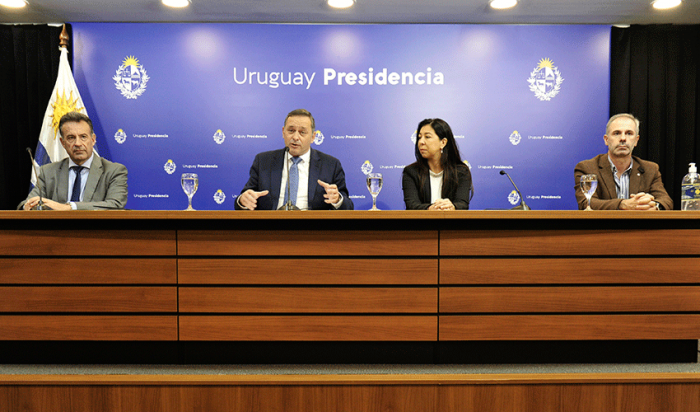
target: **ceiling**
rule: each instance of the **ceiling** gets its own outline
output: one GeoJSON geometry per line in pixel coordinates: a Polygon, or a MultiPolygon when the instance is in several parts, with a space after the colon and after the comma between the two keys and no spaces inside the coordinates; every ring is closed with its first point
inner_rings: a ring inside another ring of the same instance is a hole
{"type": "Polygon", "coordinates": [[[263,22],[286,23],[477,23],[500,24],[700,24],[700,0],[683,0],[683,4],[674,10],[659,11],[652,8],[649,0],[521,0],[519,5],[509,10],[493,10],[488,7],[488,0],[357,0],[357,4],[350,10],[331,10],[323,0],[192,0],[191,6],[185,9],[170,9],[155,0],[29,0],[29,5],[23,9],[8,9],[0,6],[0,23],[122,22],[263,22]]]}

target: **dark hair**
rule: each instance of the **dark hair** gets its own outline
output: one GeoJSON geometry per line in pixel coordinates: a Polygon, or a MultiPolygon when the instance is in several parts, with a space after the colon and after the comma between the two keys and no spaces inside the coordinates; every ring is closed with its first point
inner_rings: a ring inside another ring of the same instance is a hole
{"type": "Polygon", "coordinates": [[[416,137],[415,150],[416,164],[419,169],[420,183],[422,187],[429,175],[429,167],[427,159],[423,158],[418,147],[420,130],[426,125],[430,125],[434,130],[440,140],[447,139],[446,145],[443,149],[441,154],[440,163],[443,170],[443,180],[441,198],[454,198],[459,184],[459,172],[461,168],[468,168],[462,161],[452,130],[447,122],[438,118],[429,118],[420,122],[416,130],[416,137]]]}
{"type": "Polygon", "coordinates": [[[312,133],[315,132],[315,121],[312,115],[308,110],[304,109],[298,109],[291,111],[286,117],[284,123],[284,125],[286,125],[287,119],[291,117],[298,116],[304,116],[310,118],[311,121],[312,133]]]}
{"type": "MultiPolygon", "coordinates": [[[[92,122],[88,116],[84,114],[74,111],[67,113],[60,118],[59,125],[58,129],[60,133],[64,124],[68,122],[79,122],[84,121],[90,126],[90,130],[91,134],[94,134],[93,126],[92,122]]],[[[62,137],[62,132],[61,135],[62,137]]]]}

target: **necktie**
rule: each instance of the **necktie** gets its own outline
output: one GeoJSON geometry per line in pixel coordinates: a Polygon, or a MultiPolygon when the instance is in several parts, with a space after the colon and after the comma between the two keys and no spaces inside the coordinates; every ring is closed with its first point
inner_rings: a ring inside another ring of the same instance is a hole
{"type": "Polygon", "coordinates": [[[285,196],[285,205],[291,198],[291,204],[296,206],[297,190],[298,192],[299,174],[298,164],[301,160],[301,157],[292,157],[292,165],[289,172],[289,192],[285,196]]]}
{"type": "Polygon", "coordinates": [[[84,167],[80,166],[74,166],[70,168],[75,171],[76,175],[72,189],[72,193],[70,201],[73,202],[80,202],[81,184],[81,172],[84,167]]]}

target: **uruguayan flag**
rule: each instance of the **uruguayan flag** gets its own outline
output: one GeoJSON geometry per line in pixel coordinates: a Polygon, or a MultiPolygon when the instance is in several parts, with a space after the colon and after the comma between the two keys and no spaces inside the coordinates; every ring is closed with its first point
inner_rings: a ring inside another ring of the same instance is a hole
{"type": "Polygon", "coordinates": [[[37,147],[35,153],[35,166],[32,170],[31,183],[33,188],[37,181],[36,171],[40,166],[63,159],[68,156],[60,141],[58,127],[61,117],[68,112],[76,111],[87,115],[87,113],[73,77],[67,57],[68,53],[65,47],[61,47],[60,59],[57,80],[46,110],[37,147]]]}

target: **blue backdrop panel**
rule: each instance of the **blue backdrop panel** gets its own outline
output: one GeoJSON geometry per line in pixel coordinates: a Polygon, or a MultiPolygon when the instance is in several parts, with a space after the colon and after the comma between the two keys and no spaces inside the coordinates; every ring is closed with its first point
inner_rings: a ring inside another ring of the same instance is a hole
{"type": "Polygon", "coordinates": [[[312,147],[339,158],[345,170],[348,188],[357,209],[369,209],[372,203],[364,179],[368,171],[384,173],[384,184],[377,206],[384,210],[404,209],[401,181],[401,169],[414,161],[415,127],[424,117],[443,117],[453,128],[463,159],[471,165],[475,191],[471,209],[511,208],[517,202],[509,180],[498,171],[508,170],[533,209],[575,209],[573,169],[577,162],[605,151],[602,137],[608,116],[610,27],[604,26],[394,25],[172,24],[73,23],[75,52],[73,73],[89,113],[94,120],[100,154],[129,167],[129,209],[185,209],[188,202],[180,186],[181,173],[198,173],[200,184],[192,205],[200,210],[230,210],[246,180],[255,153],[283,147],[282,128],[285,115],[295,108],[306,108],[315,116],[318,133],[312,147]]]}

